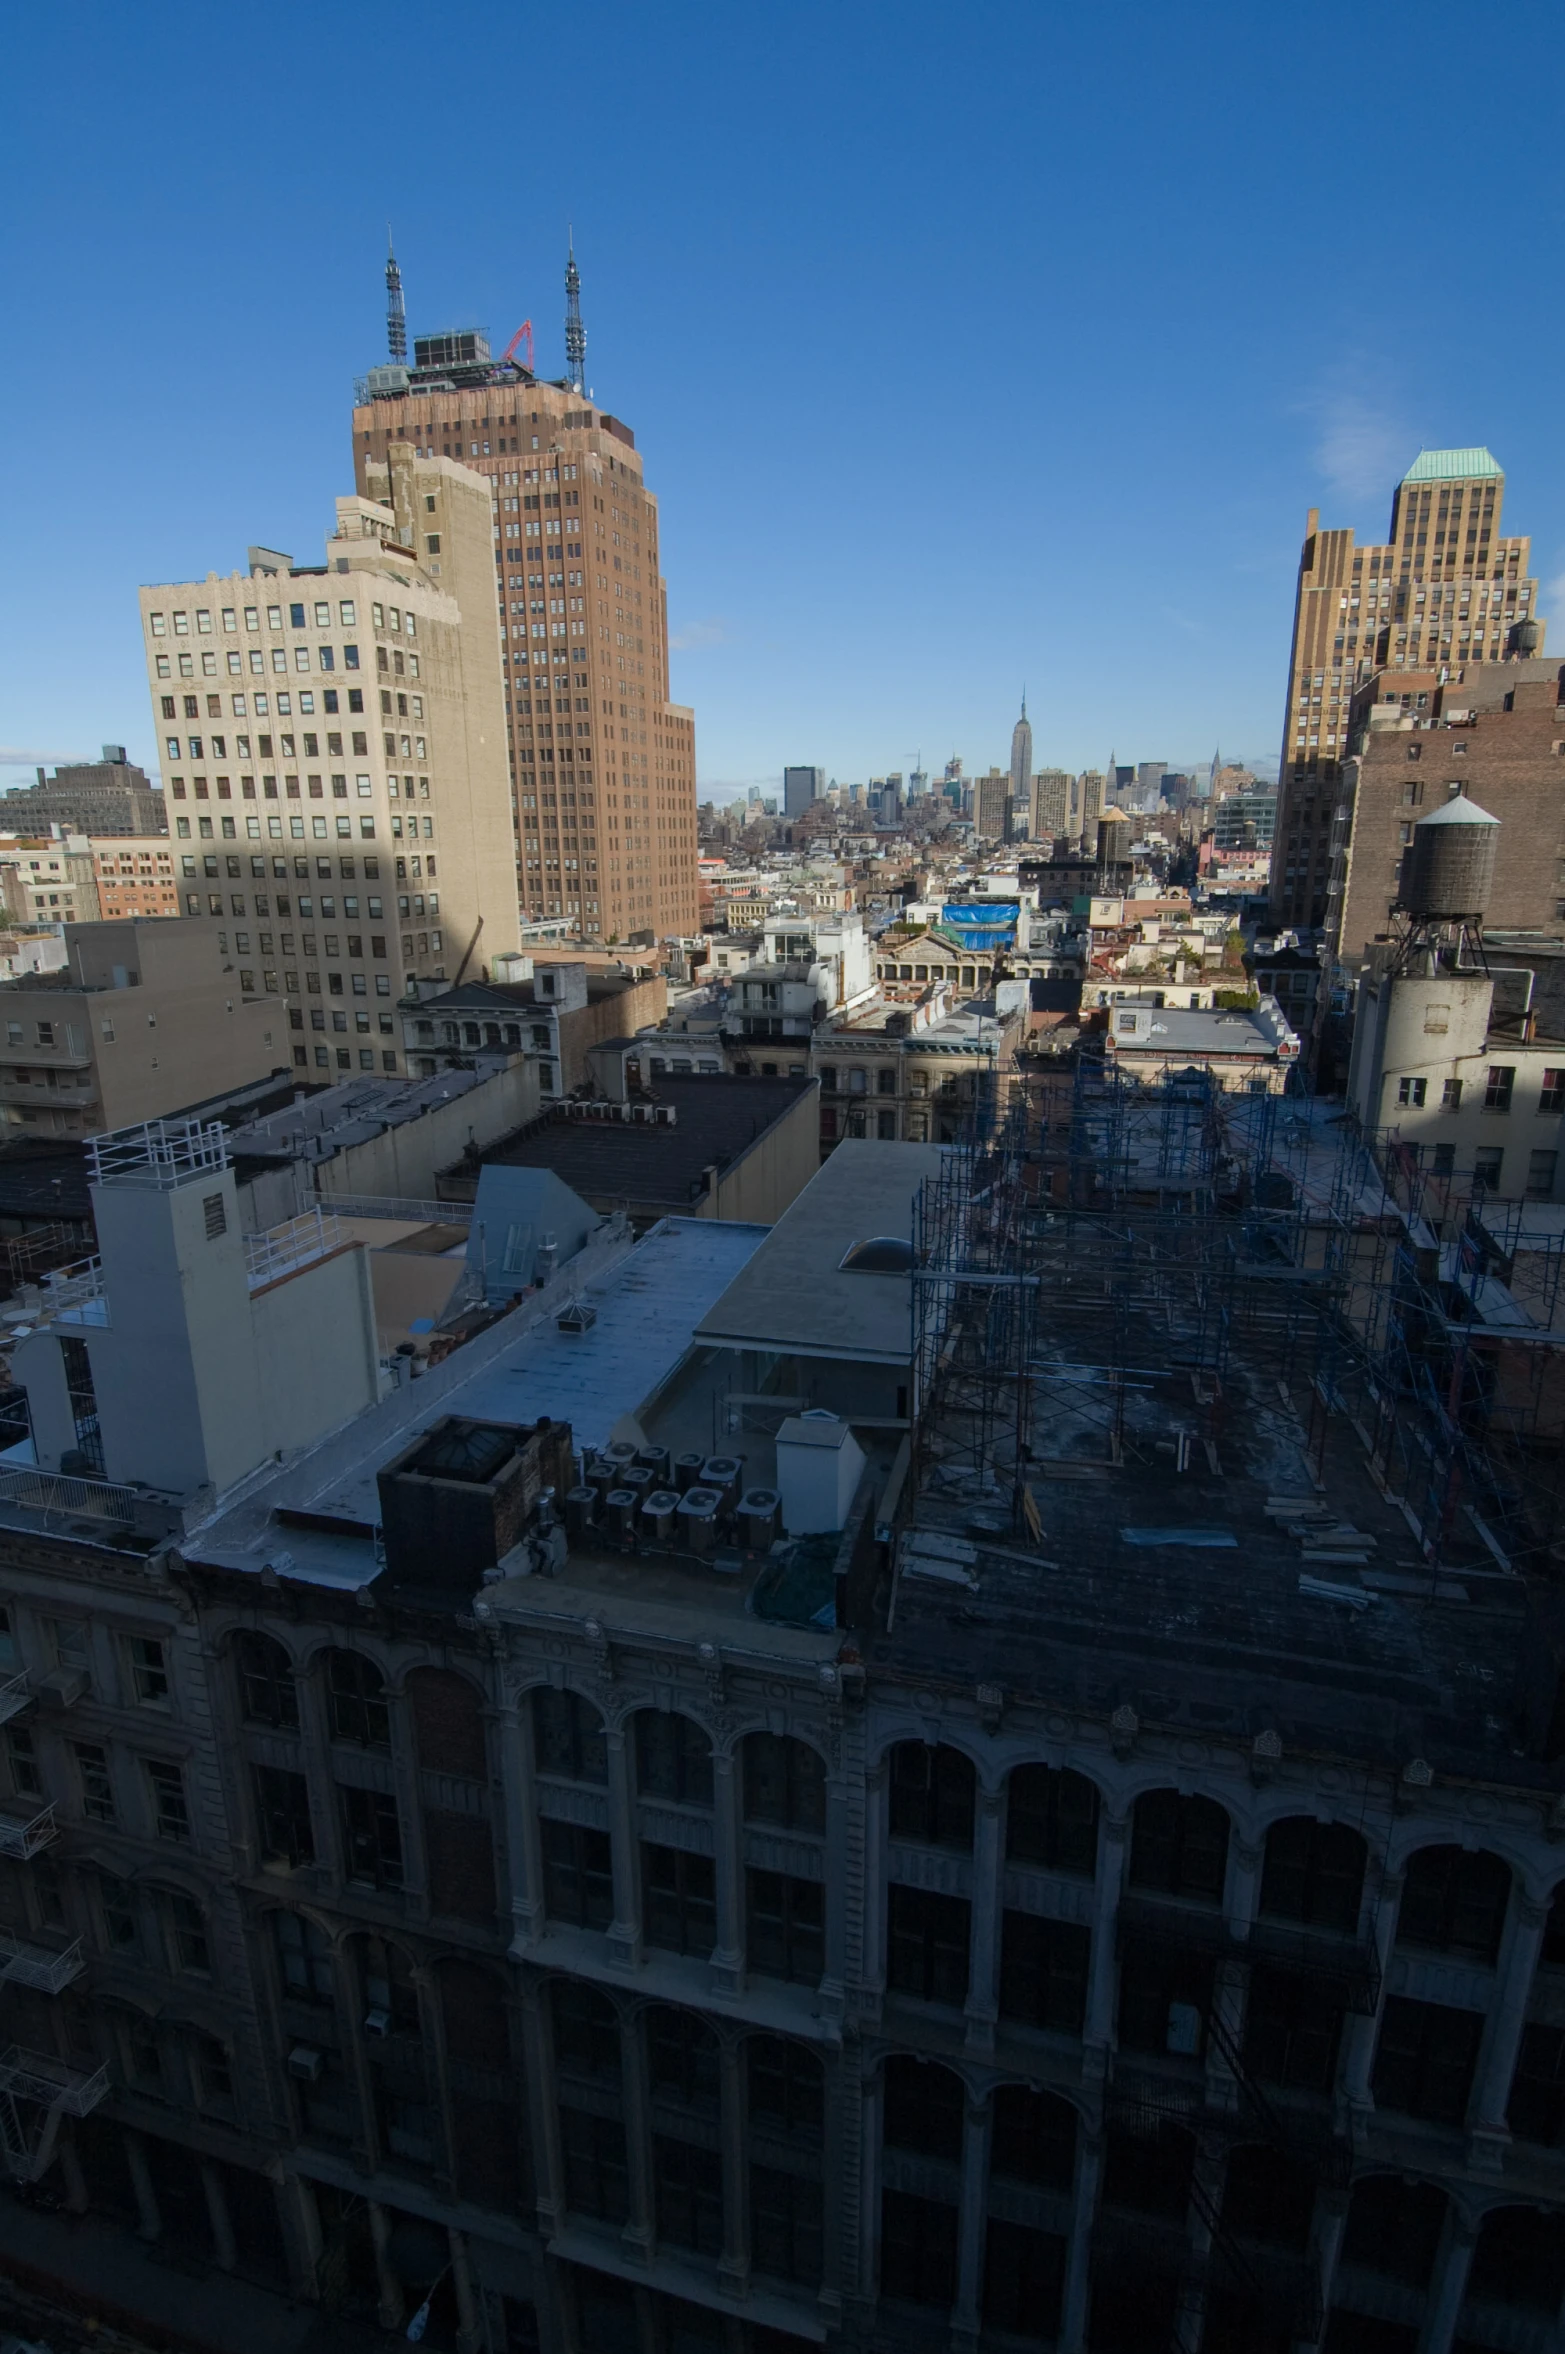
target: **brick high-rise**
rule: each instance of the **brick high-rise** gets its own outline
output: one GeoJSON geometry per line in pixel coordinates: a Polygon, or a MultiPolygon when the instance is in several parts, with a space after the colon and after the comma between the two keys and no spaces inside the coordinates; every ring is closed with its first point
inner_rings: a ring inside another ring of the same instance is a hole
{"type": "Polygon", "coordinates": [[[1541,649],[1541,635],[1520,647],[1515,632],[1533,616],[1537,598],[1528,538],[1501,536],[1504,471],[1486,448],[1422,451],[1395,490],[1388,543],[1358,548],[1351,529],[1321,530],[1318,510],[1310,510],[1301,557],[1280,769],[1280,802],[1270,878],[1273,915],[1292,924],[1319,925],[1326,920],[1331,857],[1330,829],[1348,737],[1350,703],[1356,687],[1380,669],[1445,671],[1541,649]]]}
{"type": "Polygon", "coordinates": [[[489,482],[523,915],[574,918],[584,936],[610,940],[695,932],[698,927],[693,713],[669,701],[666,593],[658,565],[658,502],[646,489],[632,431],[568,381],[545,382],[518,361],[493,359],[482,334],[416,338],[410,370],[398,355],[365,379],[353,417],[354,460],[360,488],[368,491],[394,445],[405,442],[417,456],[458,460],[489,482]]]}

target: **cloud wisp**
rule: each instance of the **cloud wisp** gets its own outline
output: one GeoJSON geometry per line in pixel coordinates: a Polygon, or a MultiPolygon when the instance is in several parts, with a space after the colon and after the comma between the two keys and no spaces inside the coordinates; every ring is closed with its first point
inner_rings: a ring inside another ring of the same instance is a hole
{"type": "Polygon", "coordinates": [[[669,644],[672,651],[694,651],[705,650],[728,642],[728,628],[722,617],[712,617],[683,624],[670,633],[669,644]]]}

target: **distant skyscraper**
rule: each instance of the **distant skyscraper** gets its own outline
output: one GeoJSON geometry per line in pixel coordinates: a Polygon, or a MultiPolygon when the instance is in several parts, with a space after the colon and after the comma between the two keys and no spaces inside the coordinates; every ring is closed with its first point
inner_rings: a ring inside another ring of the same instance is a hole
{"type": "MultiPolygon", "coordinates": [[[[416,504],[397,510],[397,542],[449,588],[456,551],[444,544],[437,509],[481,477],[491,512],[478,523],[486,596],[495,596],[504,700],[494,717],[507,748],[520,890],[528,918],[568,918],[587,938],[686,935],[698,929],[694,713],[669,701],[666,593],[658,562],[659,514],[629,427],[578,391],[585,349],[573,255],[568,284],[570,381],[543,381],[519,358],[495,357],[478,331],[412,337],[412,367],[396,362],[372,369],[360,388],[352,424],[358,490],[384,498],[390,453],[396,484],[417,487],[416,504]]],[[[409,720],[381,687],[385,726],[409,720]]],[[[472,953],[482,959],[492,947],[488,932],[472,953]]]]}
{"type": "Polygon", "coordinates": [[[1013,729],[1010,760],[1010,769],[1013,800],[1030,795],[1033,766],[1033,732],[1027,716],[1025,691],[1022,698],[1021,714],[1013,729]]]}
{"type": "Polygon", "coordinates": [[[784,770],[784,813],[787,818],[798,818],[815,801],[823,797],[825,786],[824,768],[813,766],[789,766],[784,770]]]}
{"type": "Polygon", "coordinates": [[[1501,537],[1504,472],[1487,448],[1422,451],[1395,491],[1388,542],[1357,548],[1352,529],[1321,530],[1318,510],[1309,510],[1300,561],[1270,889],[1273,917],[1293,924],[1318,925],[1327,919],[1331,827],[1354,690],[1377,670],[1432,670],[1438,679],[1516,651],[1513,635],[1535,612],[1538,583],[1529,576],[1530,540],[1501,537]]]}

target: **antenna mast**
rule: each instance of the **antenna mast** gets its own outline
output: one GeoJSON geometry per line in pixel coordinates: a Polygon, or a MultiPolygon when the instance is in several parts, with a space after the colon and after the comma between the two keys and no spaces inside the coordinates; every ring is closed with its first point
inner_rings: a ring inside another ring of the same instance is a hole
{"type": "Polygon", "coordinates": [[[574,262],[573,239],[568,242],[568,262],[565,277],[567,304],[565,327],[565,343],[568,385],[579,395],[583,390],[586,337],[580,310],[580,278],[574,262]]]}
{"type": "Polygon", "coordinates": [[[386,267],[388,351],[392,363],[405,364],[407,355],[406,322],[404,300],[400,270],[391,246],[391,232],[388,224],[388,259],[386,267]]]}

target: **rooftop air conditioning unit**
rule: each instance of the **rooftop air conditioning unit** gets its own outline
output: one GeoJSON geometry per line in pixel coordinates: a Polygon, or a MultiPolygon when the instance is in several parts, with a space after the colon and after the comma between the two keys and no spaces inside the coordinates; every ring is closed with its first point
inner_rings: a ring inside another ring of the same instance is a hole
{"type": "Polygon", "coordinates": [[[68,1710],[85,1696],[90,1685],[86,1670],[74,1667],[60,1667],[40,1677],[36,1687],[37,1697],[41,1708],[58,1711],[68,1710]]]}

